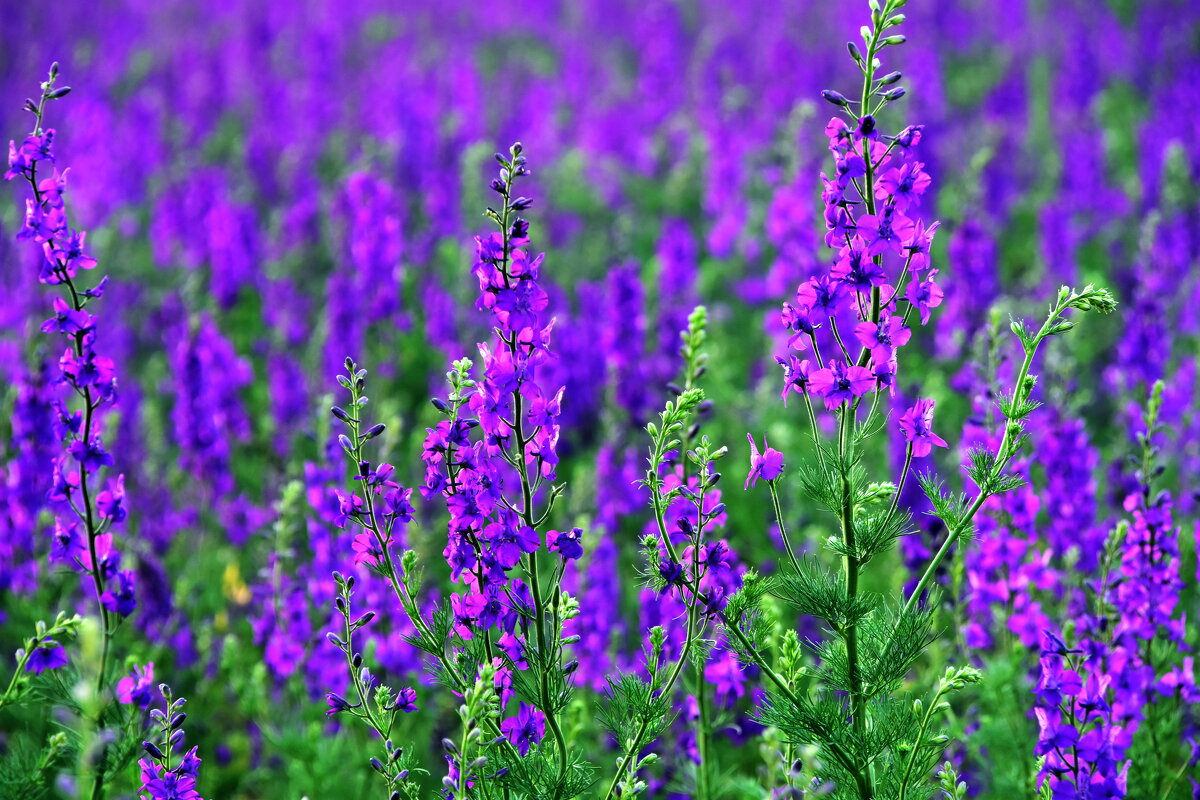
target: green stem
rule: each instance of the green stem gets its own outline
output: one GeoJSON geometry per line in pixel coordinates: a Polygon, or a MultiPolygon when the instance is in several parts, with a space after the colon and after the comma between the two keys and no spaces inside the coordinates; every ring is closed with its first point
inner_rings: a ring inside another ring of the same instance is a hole
{"type": "Polygon", "coordinates": [[[800,573],[800,566],[789,540],[778,494],[774,480],[770,480],[768,484],[772,500],[775,515],[783,544],[792,565],[796,572],[800,573]]]}
{"type": "MultiPolygon", "coordinates": [[[[912,613],[921,596],[929,587],[937,570],[961,535],[968,529],[975,515],[986,500],[994,493],[991,488],[1015,455],[1014,436],[1020,432],[1020,426],[1010,422],[1006,426],[1000,443],[997,448],[993,466],[975,498],[957,525],[953,526],[944,542],[926,568],[904,607],[904,614],[912,613]]],[[[1066,301],[1056,304],[1032,341],[1025,349],[1025,355],[1014,384],[1013,401],[1019,403],[1026,401],[1030,393],[1026,383],[1034,359],[1042,341],[1049,336],[1051,328],[1068,306],[1066,301]]]]}
{"type": "Polygon", "coordinates": [[[698,716],[696,728],[697,750],[700,762],[697,771],[697,783],[696,800],[707,800],[710,796],[709,780],[708,715],[708,699],[703,664],[696,664],[696,692],[698,716]]]}
{"type": "Polygon", "coordinates": [[[916,740],[913,742],[901,781],[898,800],[905,800],[909,782],[916,763],[917,756],[923,747],[925,734],[938,705],[945,693],[945,689],[940,686],[930,705],[926,709],[920,724],[916,740]]]}

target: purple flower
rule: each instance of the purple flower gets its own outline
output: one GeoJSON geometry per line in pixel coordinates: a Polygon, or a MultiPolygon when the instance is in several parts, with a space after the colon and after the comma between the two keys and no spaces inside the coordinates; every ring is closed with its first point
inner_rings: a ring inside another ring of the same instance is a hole
{"type": "Polygon", "coordinates": [[[535,707],[522,702],[517,716],[505,719],[501,724],[501,731],[504,735],[517,749],[521,756],[525,756],[532,745],[539,743],[543,738],[545,730],[545,715],[535,707]]]}
{"type": "Polygon", "coordinates": [[[101,597],[101,604],[108,610],[116,613],[123,618],[129,616],[136,608],[137,604],[132,572],[126,571],[116,572],[114,579],[110,580],[108,587],[101,597]]]}
{"type": "Polygon", "coordinates": [[[911,336],[911,331],[903,322],[901,316],[889,315],[876,324],[869,321],[860,322],[855,329],[855,335],[863,347],[869,349],[876,364],[885,364],[891,359],[895,349],[907,343],[911,336]]]}
{"type": "Polygon", "coordinates": [[[404,687],[397,691],[396,695],[391,704],[392,709],[404,711],[406,713],[410,713],[418,711],[416,690],[412,687],[404,687]]]}
{"type": "Polygon", "coordinates": [[[1079,695],[1083,690],[1083,681],[1079,673],[1074,670],[1062,668],[1062,659],[1054,656],[1042,658],[1041,675],[1034,692],[1040,701],[1047,706],[1059,706],[1065,698],[1073,698],[1079,695]]]}
{"type": "Polygon", "coordinates": [[[68,661],[64,648],[56,643],[52,644],[47,642],[42,646],[38,646],[30,653],[26,662],[25,671],[38,675],[44,671],[56,669],[67,665],[68,661]]]}
{"type": "Polygon", "coordinates": [[[834,360],[829,362],[829,366],[819,370],[811,376],[810,383],[812,393],[823,398],[827,409],[831,409],[863,395],[875,385],[875,378],[868,369],[856,365],[847,367],[844,363],[834,360]]]}
{"type": "Polygon", "coordinates": [[[914,406],[907,410],[899,421],[899,425],[905,436],[906,441],[911,445],[913,457],[923,457],[929,454],[933,445],[946,448],[948,443],[932,431],[932,424],[935,401],[931,399],[918,399],[914,406]]]}
{"type": "Polygon", "coordinates": [[[325,695],[327,705],[326,712],[327,717],[333,717],[340,713],[346,712],[352,709],[360,707],[362,703],[354,704],[350,704],[345,698],[338,694],[330,692],[325,695]]]}
{"type": "Polygon", "coordinates": [[[921,195],[926,191],[932,182],[930,176],[923,171],[923,163],[916,161],[908,161],[899,166],[884,171],[879,177],[876,183],[876,198],[883,201],[892,196],[903,207],[919,204],[921,195]]]}
{"type": "Polygon", "coordinates": [[[768,481],[772,481],[778,478],[783,469],[783,453],[770,447],[764,434],[764,451],[760,454],[751,434],[747,433],[747,438],[750,444],[751,452],[751,467],[744,486],[745,491],[755,484],[760,477],[768,481]]]}
{"type": "Polygon", "coordinates": [[[915,279],[907,285],[905,297],[911,305],[919,311],[921,318],[922,325],[928,324],[931,314],[931,309],[940,305],[943,299],[943,292],[939,285],[933,281],[938,271],[932,269],[924,279],[915,279]]]}
{"type": "Polygon", "coordinates": [[[831,276],[860,293],[867,293],[874,287],[882,286],[886,281],[886,277],[882,269],[868,253],[864,240],[856,236],[850,243],[840,249],[838,259],[831,270],[831,276]]]}
{"type": "Polygon", "coordinates": [[[149,662],[143,667],[135,665],[130,675],[122,678],[118,682],[116,688],[116,695],[119,702],[126,704],[134,704],[143,709],[147,708],[153,700],[154,674],[154,662],[149,662]]]}
{"type": "Polygon", "coordinates": [[[791,356],[787,361],[776,356],[776,360],[784,370],[784,386],[781,397],[786,408],[788,395],[793,392],[803,395],[808,394],[810,381],[810,361],[806,359],[802,360],[795,356],[791,356]]]}
{"type": "Polygon", "coordinates": [[[147,759],[142,759],[139,763],[142,770],[142,797],[151,800],[202,800],[196,788],[196,778],[177,771],[169,770],[147,759]]]}
{"type": "Polygon", "coordinates": [[[664,590],[677,584],[681,583],[684,575],[683,565],[676,561],[666,558],[660,560],[659,569],[659,573],[661,577],[665,582],[664,590]]]}
{"type": "Polygon", "coordinates": [[[1079,741],[1078,730],[1072,725],[1057,719],[1057,711],[1038,707],[1034,711],[1039,724],[1039,740],[1035,751],[1037,755],[1045,755],[1059,749],[1069,748],[1079,741]]]}
{"type": "Polygon", "coordinates": [[[569,531],[560,532],[553,530],[548,531],[546,535],[548,549],[552,552],[559,552],[562,557],[567,560],[577,559],[581,557],[583,553],[581,542],[583,532],[581,528],[574,528],[569,531]]]}
{"type": "Polygon", "coordinates": [[[932,242],[940,223],[934,222],[927,229],[921,220],[912,232],[912,236],[905,243],[903,249],[908,255],[911,260],[911,267],[916,274],[929,267],[929,253],[932,242]]]}

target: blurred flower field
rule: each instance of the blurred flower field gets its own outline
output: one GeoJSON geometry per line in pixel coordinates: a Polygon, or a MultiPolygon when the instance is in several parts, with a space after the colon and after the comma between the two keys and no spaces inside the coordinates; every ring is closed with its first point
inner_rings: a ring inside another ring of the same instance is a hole
{"type": "Polygon", "coordinates": [[[0,60],[0,124],[9,147],[0,239],[0,798],[296,799],[871,798],[1200,798],[1200,691],[1196,684],[1200,485],[1200,6],[1190,0],[882,0],[403,2],[67,0],[6,8],[0,60]]]}

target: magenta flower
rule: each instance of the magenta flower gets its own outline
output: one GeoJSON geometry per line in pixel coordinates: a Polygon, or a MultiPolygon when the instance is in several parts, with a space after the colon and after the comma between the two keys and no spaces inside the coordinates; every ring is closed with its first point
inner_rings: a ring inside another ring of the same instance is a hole
{"type": "Polygon", "coordinates": [[[855,329],[855,335],[864,348],[869,349],[876,364],[886,364],[892,357],[896,349],[909,341],[912,333],[899,316],[891,315],[877,324],[867,321],[859,323],[855,329]]]}
{"type": "Polygon", "coordinates": [[[812,278],[799,286],[796,291],[796,299],[798,304],[809,309],[810,314],[820,319],[830,319],[836,312],[843,294],[844,285],[837,281],[833,280],[827,275],[823,275],[816,278],[812,278]]]}
{"type": "Polygon", "coordinates": [[[783,453],[770,447],[764,434],[764,451],[760,454],[752,435],[747,432],[747,438],[750,444],[751,452],[751,467],[744,486],[746,490],[755,485],[760,477],[768,481],[772,481],[779,477],[783,468],[783,453]]]}
{"type": "Polygon", "coordinates": [[[898,253],[902,252],[902,243],[911,237],[914,223],[899,212],[894,204],[888,204],[880,213],[873,215],[862,215],[858,220],[858,233],[867,243],[867,253],[872,256],[880,255],[890,250],[898,253]]]}
{"type": "Polygon", "coordinates": [[[929,266],[929,252],[938,227],[940,223],[936,221],[926,228],[922,220],[913,229],[911,238],[906,240],[903,249],[911,260],[911,268],[918,273],[929,266]]]}
{"type": "Polygon", "coordinates": [[[947,447],[947,443],[932,431],[932,421],[935,402],[931,399],[920,399],[899,419],[899,424],[906,437],[906,441],[912,446],[913,457],[924,457],[930,453],[932,445],[947,447]]]}
{"type": "Polygon", "coordinates": [[[905,163],[901,166],[887,170],[882,174],[876,184],[876,196],[880,201],[893,197],[906,208],[908,204],[919,205],[919,198],[931,184],[931,177],[923,171],[922,162],[913,161],[905,163]]]}
{"type": "Polygon", "coordinates": [[[886,276],[880,266],[869,256],[864,241],[856,235],[850,243],[840,249],[837,261],[831,269],[831,276],[861,293],[869,292],[873,287],[882,286],[886,281],[886,276]]]}
{"type": "Polygon", "coordinates": [[[940,305],[943,299],[943,290],[933,281],[938,270],[931,270],[924,280],[913,280],[907,285],[905,297],[911,305],[919,311],[921,318],[922,325],[928,324],[931,314],[931,309],[940,305]]]}
{"type": "Polygon", "coordinates": [[[122,678],[118,681],[116,688],[116,694],[118,701],[124,704],[134,704],[143,709],[147,708],[153,700],[154,678],[154,667],[153,662],[149,662],[143,667],[134,665],[130,675],[122,678]]]}
{"type": "Polygon", "coordinates": [[[787,361],[779,357],[775,358],[784,370],[784,387],[781,397],[786,408],[788,394],[792,392],[807,394],[810,381],[810,361],[806,359],[802,360],[792,355],[787,361]]]}
{"type": "Polygon", "coordinates": [[[832,360],[828,366],[812,374],[809,381],[812,393],[823,398],[827,409],[832,409],[844,402],[853,400],[863,395],[875,385],[875,377],[868,369],[856,365],[848,367],[840,361],[832,360]]]}

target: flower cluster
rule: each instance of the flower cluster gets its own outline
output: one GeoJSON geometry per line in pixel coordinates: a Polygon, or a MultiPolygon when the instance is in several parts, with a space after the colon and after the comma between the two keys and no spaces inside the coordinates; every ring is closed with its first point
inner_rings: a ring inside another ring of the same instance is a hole
{"type": "MultiPolygon", "coordinates": [[[[455,631],[463,641],[482,638],[503,708],[513,695],[513,670],[527,670],[533,661],[541,669],[559,670],[558,681],[574,667],[559,668],[564,617],[570,617],[559,591],[567,565],[583,556],[582,529],[560,531],[544,529],[558,491],[554,486],[563,388],[548,389],[538,379],[552,357],[550,339],[555,320],[544,317],[550,298],[539,279],[543,257],[528,250],[529,223],[518,215],[532,205],[530,199],[513,194],[514,183],[529,174],[519,142],[495,158],[502,168],[490,186],[502,202],[501,209],[486,211],[499,230],[476,238],[476,259],[472,269],[481,293],[476,308],[489,313],[492,337],[478,346],[481,361],[477,379],[470,378],[471,362],[462,358],[448,375],[451,386],[449,402],[433,401],[446,418],[427,430],[422,456],[426,472],[424,497],[443,496],[449,514],[448,541],[443,554],[451,568],[451,578],[465,588],[450,595],[455,631]],[[544,589],[538,558],[543,547],[552,554],[550,585],[544,589]]],[[[541,689],[533,704],[502,724],[503,735],[524,755],[532,744],[540,742],[547,725],[555,735],[560,782],[567,771],[565,747],[546,679],[540,681],[541,689]]]]}
{"type": "Polygon", "coordinates": [[[54,149],[55,131],[41,127],[47,102],[67,95],[69,87],[54,88],[59,70],[56,62],[42,86],[41,102],[26,104],[36,119],[34,130],[22,143],[10,142],[7,180],[24,179],[30,187],[23,226],[16,237],[39,245],[43,255],[37,281],[64,290],[53,301],[53,315],[42,324],[42,332],[63,335],[67,344],[58,361],[60,381],[72,391],[78,404],[74,406],[55,400],[55,426],[64,450],[54,463],[50,499],[58,509],[49,560],[69,567],[90,577],[108,637],[118,618],[128,617],[137,606],[134,571],[122,568],[122,557],[113,540],[113,529],[127,518],[123,474],[101,483],[98,473],[114,464],[113,455],[106,449],[102,435],[103,412],[117,403],[114,360],[97,352],[97,318],[88,309],[104,294],[107,278],[86,289],[77,282],[81,272],[96,268],[97,260],[85,252],[86,233],[70,226],[65,203],[66,170],[58,170],[54,149]]]}
{"type": "MultiPolygon", "coordinates": [[[[793,301],[784,303],[780,321],[790,333],[789,345],[793,353],[777,359],[785,371],[784,401],[792,391],[821,398],[828,410],[856,400],[875,388],[894,387],[897,369],[896,351],[911,339],[909,320],[915,310],[923,326],[942,299],[929,251],[939,223],[924,223],[919,206],[932,181],[915,154],[924,126],[909,126],[895,135],[883,135],[873,113],[851,114],[849,101],[837,92],[826,91],[825,98],[845,110],[849,121],[835,116],[824,129],[835,164],[832,178],[822,173],[826,246],[837,249],[837,257],[827,273],[809,279],[797,286],[793,301]],[[861,351],[854,353],[847,347],[856,343],[843,337],[841,329],[852,330],[861,351]],[[798,354],[811,353],[813,360],[798,354]]],[[[903,89],[882,90],[877,108],[903,97],[903,89]]],[[[879,79],[879,88],[899,78],[899,73],[879,79]]]]}
{"type": "Polygon", "coordinates": [[[1130,734],[1114,719],[1113,709],[1109,702],[1110,679],[1104,675],[1089,671],[1082,650],[1069,648],[1057,635],[1047,633],[1044,640],[1038,682],[1034,692],[1036,699],[1034,711],[1039,727],[1039,738],[1035,753],[1044,758],[1038,784],[1040,789],[1046,783],[1053,798],[1087,798],[1091,800],[1105,800],[1125,797],[1128,764],[1124,764],[1130,734]]]}
{"type": "Polygon", "coordinates": [[[183,750],[185,733],[182,726],[188,715],[182,709],[187,701],[183,697],[175,698],[170,687],[160,683],[159,689],[165,704],[165,711],[157,708],[151,710],[150,717],[160,727],[157,741],[143,741],[143,749],[148,757],[139,761],[141,772],[140,800],[203,800],[196,787],[201,760],[197,755],[197,748],[193,747],[176,759],[176,753],[183,750]]]}

